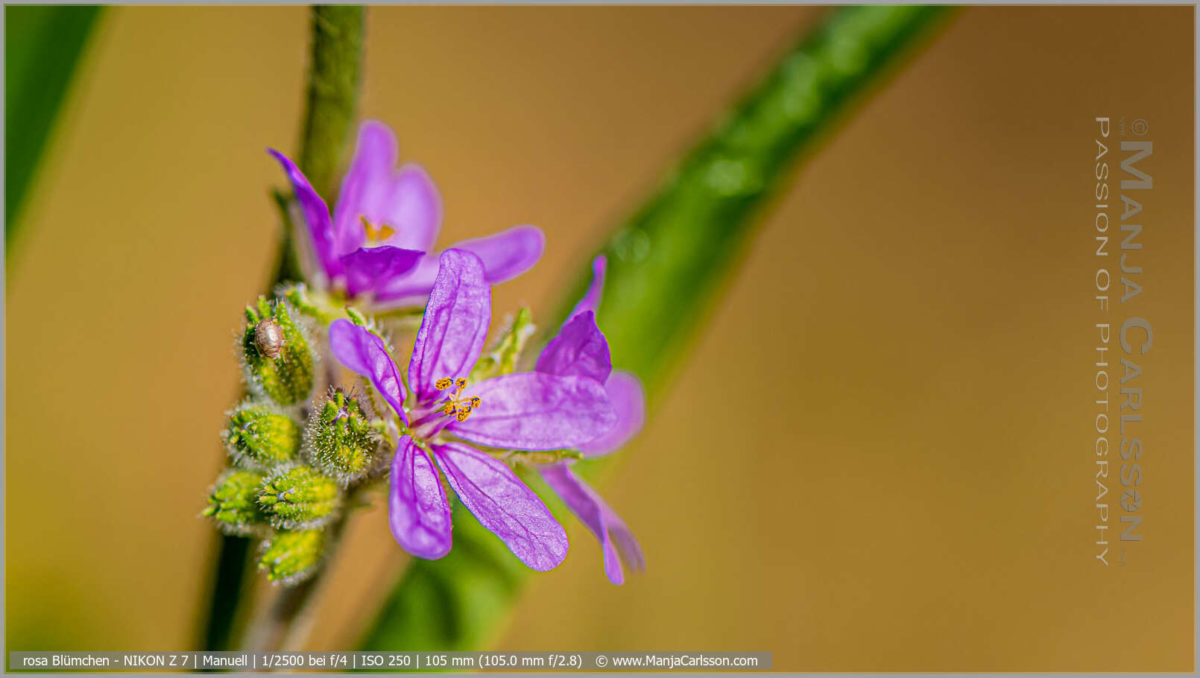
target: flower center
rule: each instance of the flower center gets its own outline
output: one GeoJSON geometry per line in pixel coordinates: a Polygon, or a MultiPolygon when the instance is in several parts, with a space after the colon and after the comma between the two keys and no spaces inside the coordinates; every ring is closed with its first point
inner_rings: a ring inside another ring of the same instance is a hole
{"type": "Polygon", "coordinates": [[[360,222],[362,223],[366,237],[367,245],[372,246],[381,244],[396,233],[395,229],[385,223],[381,223],[377,226],[370,221],[365,215],[360,215],[360,222]]]}
{"type": "Polygon", "coordinates": [[[459,422],[465,422],[474,409],[479,407],[482,399],[476,395],[469,398],[463,397],[462,393],[468,383],[467,379],[461,378],[454,380],[443,378],[435,381],[435,388],[441,391],[445,391],[453,385],[455,389],[449,393],[442,407],[442,413],[447,416],[455,416],[459,422]]]}

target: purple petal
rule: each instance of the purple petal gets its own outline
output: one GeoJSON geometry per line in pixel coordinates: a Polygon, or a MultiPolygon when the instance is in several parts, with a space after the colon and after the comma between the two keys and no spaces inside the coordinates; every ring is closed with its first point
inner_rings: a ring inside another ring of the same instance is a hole
{"type": "Polygon", "coordinates": [[[614,371],[604,385],[609,400],[616,414],[616,423],[607,432],[596,438],[578,446],[578,450],[588,457],[595,457],[604,455],[620,448],[640,431],[644,424],[645,413],[644,394],[640,381],[632,374],[622,371],[614,371]]]}
{"type": "MultiPolygon", "coordinates": [[[[511,279],[525,272],[537,262],[544,249],[544,236],[540,230],[531,226],[519,226],[487,237],[459,242],[453,248],[474,253],[483,261],[487,283],[497,284],[511,279]]],[[[438,269],[437,257],[428,255],[407,275],[396,279],[376,292],[376,300],[382,302],[379,307],[396,307],[419,304],[427,297],[433,285],[438,269]]]]}
{"type": "Polygon", "coordinates": [[[267,149],[269,153],[281,164],[292,186],[308,228],[314,251],[327,276],[333,278],[342,272],[341,264],[337,259],[333,237],[333,230],[327,206],[295,164],[283,154],[273,149],[267,149]]]}
{"type": "Polygon", "coordinates": [[[450,443],[435,445],[433,449],[438,463],[454,491],[465,506],[473,513],[483,526],[501,538],[515,555],[530,568],[541,571],[553,569],[563,561],[568,549],[567,535],[539,497],[522,482],[508,466],[486,454],[464,445],[450,443]]]}
{"type": "Polygon", "coordinates": [[[605,573],[612,583],[619,585],[624,582],[624,572],[622,567],[621,556],[628,560],[632,569],[640,571],[644,568],[644,560],[640,547],[631,532],[620,518],[594,490],[575,475],[566,463],[561,462],[540,468],[541,474],[547,483],[563,500],[568,507],[600,541],[604,556],[605,573]]]}
{"type": "Polygon", "coordinates": [[[447,554],[452,546],[451,516],[446,496],[434,466],[427,453],[415,444],[409,436],[402,436],[391,467],[389,505],[389,521],[392,533],[400,545],[411,554],[424,558],[437,559],[447,554]]]}
{"type": "Polygon", "coordinates": [[[334,211],[335,236],[339,252],[352,251],[360,246],[365,236],[359,220],[364,204],[370,202],[367,198],[378,192],[381,177],[388,177],[396,166],[397,146],[394,136],[387,126],[376,121],[364,121],[360,126],[354,154],[339,191],[339,199],[334,211]]]}
{"type": "Polygon", "coordinates": [[[608,344],[604,336],[596,326],[593,312],[589,310],[570,319],[544,349],[539,356],[536,366],[536,371],[561,376],[578,376],[591,378],[603,384],[608,378],[612,368],[608,344]]]}
{"type": "Polygon", "coordinates": [[[394,235],[378,244],[424,251],[432,249],[440,225],[442,210],[440,196],[432,180],[418,164],[407,164],[396,171],[397,145],[395,137],[387,126],[377,121],[365,121],[360,128],[355,154],[342,186],[334,217],[337,251],[344,254],[363,246],[366,236],[360,219],[365,218],[376,226],[386,225],[395,231],[394,235]]]}
{"type": "Polygon", "coordinates": [[[387,246],[368,248],[361,248],[340,258],[345,270],[347,289],[347,293],[352,297],[365,293],[371,293],[385,286],[391,281],[404,275],[414,268],[424,256],[424,252],[387,246]]]}
{"type": "Polygon", "coordinates": [[[541,230],[533,226],[524,225],[514,227],[485,237],[459,242],[452,247],[475,253],[483,262],[487,281],[492,284],[498,284],[516,277],[533,267],[540,258],[544,250],[545,238],[541,230]]]}
{"type": "Polygon", "coordinates": [[[409,383],[421,402],[429,402],[438,397],[438,391],[433,384],[443,378],[457,379],[468,375],[480,355],[490,322],[491,308],[490,286],[484,281],[482,264],[476,255],[456,250],[448,250],[440,256],[440,267],[417,335],[409,368],[409,383]]]}
{"type": "Polygon", "coordinates": [[[401,277],[393,278],[376,290],[375,295],[376,307],[385,308],[421,305],[425,303],[436,279],[439,268],[439,255],[426,254],[411,271],[401,277]]]}
{"type": "Polygon", "coordinates": [[[599,437],[615,424],[616,416],[600,382],[584,377],[563,377],[537,372],[506,375],[489,379],[467,388],[465,396],[480,396],[481,403],[465,422],[451,421],[446,430],[478,444],[518,450],[550,450],[572,448],[599,437]]]}
{"type": "Polygon", "coordinates": [[[632,532],[616,514],[605,505],[603,509],[605,524],[608,529],[610,538],[616,546],[618,551],[626,565],[636,572],[641,572],[645,570],[645,558],[640,546],[632,532]]]}
{"type": "Polygon", "coordinates": [[[399,372],[380,338],[345,319],[338,319],[331,324],[329,330],[330,347],[334,356],[350,371],[369,378],[376,389],[406,425],[408,420],[402,405],[405,395],[399,372]]]}
{"type": "Polygon", "coordinates": [[[593,278],[585,295],[578,303],[573,310],[570,317],[589,311],[597,313],[601,298],[606,274],[606,259],[605,255],[599,255],[593,261],[593,278]]]}

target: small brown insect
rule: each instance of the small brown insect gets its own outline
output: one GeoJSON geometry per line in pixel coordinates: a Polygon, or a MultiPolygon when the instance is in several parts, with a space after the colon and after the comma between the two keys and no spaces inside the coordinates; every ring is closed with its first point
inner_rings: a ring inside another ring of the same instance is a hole
{"type": "Polygon", "coordinates": [[[254,343],[259,352],[271,359],[278,358],[284,343],[283,331],[279,324],[270,318],[266,318],[259,321],[254,330],[254,343]]]}

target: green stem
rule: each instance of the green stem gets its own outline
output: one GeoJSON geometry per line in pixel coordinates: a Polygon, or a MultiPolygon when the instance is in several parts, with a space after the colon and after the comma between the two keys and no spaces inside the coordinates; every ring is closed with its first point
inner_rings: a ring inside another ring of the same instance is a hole
{"type": "MultiPolygon", "coordinates": [[[[756,229],[755,218],[784,186],[800,155],[831,130],[853,100],[861,98],[943,12],[937,7],[865,6],[834,9],[820,28],[789,51],[769,74],[741,100],[710,135],[700,141],[649,200],[618,228],[603,250],[609,259],[605,296],[597,320],[607,336],[615,364],[638,374],[645,381],[651,407],[708,309],[720,299],[722,288],[756,229]]],[[[492,643],[529,573],[501,544],[460,507],[454,511],[455,545],[450,554],[440,561],[415,561],[397,583],[361,644],[363,650],[475,650],[492,643]]],[[[560,319],[581,295],[590,277],[590,266],[584,266],[578,283],[561,302],[560,319]]]]}
{"type": "Polygon", "coordinates": [[[312,11],[312,59],[308,79],[306,116],[303,125],[299,166],[313,187],[331,206],[335,203],[338,182],[354,127],[361,76],[361,66],[365,25],[365,9],[360,6],[315,6],[312,11]]]}
{"type": "MultiPolygon", "coordinates": [[[[268,652],[295,649],[307,626],[306,612],[313,595],[322,581],[324,573],[329,566],[328,562],[311,577],[297,584],[281,588],[268,606],[261,611],[258,618],[250,625],[242,650],[254,652],[268,652]]],[[[332,524],[325,528],[328,534],[327,553],[335,553],[351,507],[347,506],[346,511],[332,524]]],[[[356,495],[348,494],[348,504],[355,500],[356,495]]]]}
{"type": "MultiPolygon", "coordinates": [[[[311,9],[312,23],[311,61],[308,80],[299,165],[317,191],[332,205],[335,198],[336,178],[349,147],[356,111],[361,72],[365,10],[358,6],[316,6],[311,9]]],[[[232,640],[252,573],[250,541],[244,537],[222,536],[214,558],[207,612],[201,637],[202,647],[209,650],[227,650],[232,640]]],[[[277,191],[275,199],[285,218],[278,260],[268,292],[281,282],[301,279],[291,222],[287,217],[289,198],[277,191]]],[[[314,583],[293,608],[282,606],[281,610],[294,619],[302,610],[314,583]]]]}

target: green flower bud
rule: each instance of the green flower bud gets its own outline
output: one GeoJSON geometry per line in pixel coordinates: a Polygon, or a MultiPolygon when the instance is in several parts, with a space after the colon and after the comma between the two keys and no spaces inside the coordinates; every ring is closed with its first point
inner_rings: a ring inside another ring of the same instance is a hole
{"type": "Polygon", "coordinates": [[[286,415],[268,405],[252,402],[244,404],[232,412],[223,435],[230,453],[237,464],[253,468],[271,467],[292,460],[298,452],[302,438],[300,425],[286,415]]]}
{"type": "Polygon", "coordinates": [[[315,465],[328,475],[335,478],[344,486],[362,477],[372,470],[381,457],[376,454],[379,438],[371,428],[369,419],[357,400],[339,389],[331,391],[317,415],[312,417],[309,434],[311,454],[315,465]]]}
{"type": "Polygon", "coordinates": [[[294,466],[277,472],[266,479],[259,488],[257,504],[276,527],[293,529],[315,527],[326,522],[340,505],[341,493],[335,481],[321,474],[310,466],[294,466]]]}
{"type": "Polygon", "coordinates": [[[230,534],[249,534],[265,524],[266,516],[259,510],[256,500],[262,479],[261,475],[253,471],[229,470],[219,478],[208,499],[208,504],[202,512],[203,516],[212,518],[223,532],[230,534]]]}
{"type": "Polygon", "coordinates": [[[259,561],[259,569],[265,571],[268,579],[288,585],[296,584],[312,575],[318,568],[323,558],[327,538],[324,530],[313,529],[294,531],[278,531],[269,539],[263,542],[261,555],[259,561]]]}
{"type": "Polygon", "coordinates": [[[291,405],[307,399],[313,388],[315,357],[303,329],[293,317],[293,313],[287,304],[281,301],[272,302],[260,297],[256,308],[246,307],[247,322],[243,331],[241,346],[246,378],[252,389],[282,405],[291,405]]]}
{"type": "Polygon", "coordinates": [[[502,335],[494,350],[480,359],[469,376],[470,381],[475,382],[499,375],[509,374],[515,371],[517,362],[528,340],[535,333],[531,312],[528,307],[522,307],[509,323],[509,327],[502,335]]]}

